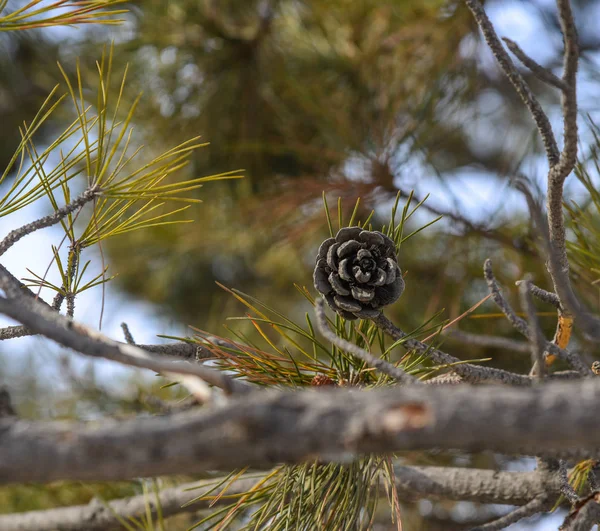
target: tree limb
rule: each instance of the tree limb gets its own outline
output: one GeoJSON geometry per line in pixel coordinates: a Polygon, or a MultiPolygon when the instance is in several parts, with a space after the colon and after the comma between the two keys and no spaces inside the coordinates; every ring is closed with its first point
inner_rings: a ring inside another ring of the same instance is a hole
{"type": "Polygon", "coordinates": [[[278,463],[299,463],[313,460],[347,462],[362,454],[395,452],[405,450],[456,449],[472,452],[484,450],[517,454],[580,458],[600,455],[600,420],[597,414],[597,405],[600,399],[600,380],[591,379],[570,383],[553,383],[527,388],[499,386],[401,386],[365,391],[338,389],[295,391],[262,391],[229,400],[223,407],[208,407],[164,417],[92,424],[61,422],[52,423],[0,420],[0,483],[35,481],[46,482],[60,479],[111,480],[174,474],[192,474],[208,470],[237,468],[245,466],[269,468],[278,463]]]}
{"type": "MultiPolygon", "coordinates": [[[[536,472],[499,472],[491,470],[436,467],[394,466],[395,487],[401,499],[412,500],[422,498],[465,500],[483,503],[526,505],[531,499],[546,493],[556,499],[560,494],[559,484],[554,477],[536,472]]],[[[82,529],[97,531],[119,527],[122,519],[142,517],[146,514],[146,504],[150,503],[151,515],[156,516],[155,496],[140,495],[104,503],[94,500],[87,505],[83,505],[4,515],[0,515],[0,528],[4,531],[74,531],[82,529]]],[[[163,489],[158,494],[162,516],[168,517],[178,513],[198,511],[231,502],[227,497],[217,498],[218,492],[212,490],[218,479],[200,481],[163,489]],[[186,505],[193,500],[210,494],[214,496],[186,505]]],[[[228,485],[226,492],[228,496],[244,493],[251,489],[262,478],[241,478],[228,485]]]]}
{"type": "MultiPolygon", "coordinates": [[[[88,504],[37,511],[0,515],[0,528],[4,531],[54,531],[58,529],[62,531],[102,531],[112,529],[122,529],[122,520],[144,517],[149,512],[153,517],[157,517],[157,497],[159,501],[161,515],[166,518],[173,515],[188,512],[194,512],[222,505],[232,501],[226,497],[215,499],[219,491],[214,492],[214,485],[220,481],[216,479],[193,482],[160,490],[157,495],[141,495],[105,502],[95,499],[88,504]],[[212,497],[191,503],[194,499],[212,494],[212,497]]],[[[252,488],[262,478],[241,478],[228,485],[227,495],[241,494],[252,488]]]]}
{"type": "Polygon", "coordinates": [[[408,499],[439,499],[513,505],[525,505],[538,496],[546,494],[556,502],[560,494],[560,483],[557,475],[539,471],[525,472],[507,472],[491,470],[447,467],[438,467],[400,466],[394,466],[395,482],[399,495],[408,499]]]}
{"type": "Polygon", "coordinates": [[[197,390],[197,380],[189,380],[190,376],[199,378],[209,384],[220,388],[229,394],[247,392],[252,388],[248,384],[232,378],[223,372],[207,368],[199,364],[180,363],[176,358],[159,358],[136,346],[116,342],[91,329],[39,304],[27,297],[21,297],[17,300],[0,298],[0,312],[22,323],[32,331],[88,356],[104,358],[131,366],[149,369],[167,375],[195,388],[195,392],[203,392],[197,390]]]}

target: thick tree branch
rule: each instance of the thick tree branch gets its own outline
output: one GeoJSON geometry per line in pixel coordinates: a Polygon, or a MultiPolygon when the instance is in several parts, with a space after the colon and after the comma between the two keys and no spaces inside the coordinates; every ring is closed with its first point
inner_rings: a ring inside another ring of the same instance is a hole
{"type": "MultiPolygon", "coordinates": [[[[396,466],[394,470],[396,488],[400,499],[414,500],[420,498],[463,500],[485,503],[525,505],[532,499],[547,493],[549,497],[558,498],[560,492],[558,482],[551,476],[534,472],[497,472],[492,470],[434,467],[396,466]]],[[[94,500],[86,505],[67,507],[5,515],[0,515],[0,528],[4,531],[72,531],[84,529],[91,531],[120,528],[120,519],[145,516],[146,504],[150,503],[152,516],[156,516],[155,497],[140,495],[104,503],[94,500]]],[[[163,518],[180,513],[197,511],[232,502],[226,497],[213,500],[209,498],[186,505],[193,500],[204,495],[217,495],[219,491],[211,491],[217,480],[206,480],[163,489],[158,494],[163,518]]],[[[241,478],[229,485],[226,492],[229,496],[246,492],[262,478],[241,478]]]]}
{"type": "Polygon", "coordinates": [[[323,298],[319,298],[315,304],[315,313],[319,330],[324,337],[340,349],[349,353],[363,361],[369,366],[390,377],[400,383],[409,384],[421,384],[419,380],[410,375],[400,368],[380,358],[375,357],[365,350],[360,348],[354,344],[339,337],[329,330],[325,313],[323,298]]]}
{"type": "Polygon", "coordinates": [[[394,466],[396,488],[401,498],[412,499],[416,498],[441,499],[524,506],[535,498],[546,494],[556,502],[560,494],[560,484],[557,475],[539,471],[525,472],[504,472],[491,470],[445,467],[394,466]]]}
{"type": "Polygon", "coordinates": [[[189,474],[218,469],[231,469],[247,466],[269,468],[278,463],[296,463],[315,460],[347,462],[361,454],[434,449],[484,450],[525,455],[584,457],[600,455],[600,419],[597,414],[597,405],[600,400],[600,380],[591,379],[572,383],[555,383],[526,388],[499,386],[407,386],[365,391],[338,389],[299,391],[262,391],[231,400],[221,407],[204,407],[200,410],[160,417],[86,425],[79,423],[40,423],[0,419],[0,483],[35,481],[46,482],[60,479],[111,480],[174,474],[189,474]]]}

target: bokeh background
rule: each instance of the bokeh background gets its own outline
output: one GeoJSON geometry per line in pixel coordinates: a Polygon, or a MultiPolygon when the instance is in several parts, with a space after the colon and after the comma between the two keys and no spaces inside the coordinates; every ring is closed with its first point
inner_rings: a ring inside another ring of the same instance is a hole
{"type": "MultiPolygon", "coordinates": [[[[413,191],[413,205],[426,199],[408,224],[411,231],[442,217],[403,245],[399,259],[406,276],[406,292],[387,313],[405,329],[413,329],[441,311],[438,320],[455,318],[487,295],[481,272],[484,258],[492,257],[507,296],[516,303],[514,283],[529,271],[541,287],[549,287],[523,199],[510,187],[510,179],[525,173],[543,194],[546,165],[533,122],[483,43],[468,10],[460,1],[422,0],[147,0],[128,5],[131,11],[122,27],[54,28],[0,36],[0,168],[6,165],[19,140],[18,125],[32,117],[60,76],[56,61],[74,73],[78,57],[84,78],[93,74],[104,46],[114,41],[114,72],[128,71],[124,99],[130,103],[143,92],[134,120],[137,142],[158,153],[197,134],[211,144],[197,151],[190,166],[173,178],[183,179],[243,168],[244,180],[208,184],[197,193],[204,202],[186,213],[196,223],[164,226],[109,239],[102,248],[111,273],[119,275],[107,286],[102,330],[121,339],[120,322],[127,321],[137,342],[161,342],[157,335],[191,336],[191,326],[229,336],[228,326],[247,334],[246,323],[226,318],[244,315],[244,308],[215,282],[238,288],[302,322],[309,305],[293,285],[310,287],[315,251],[328,233],[321,196],[324,191],[334,218],[338,216],[338,197],[346,221],[360,196],[357,218],[363,220],[374,210],[374,227],[387,223],[394,198],[400,193],[402,206],[413,191]]],[[[148,410],[148,396],[177,394],[176,390],[159,390],[152,376],[105,362],[89,362],[35,338],[0,343],[0,382],[10,390],[20,415],[32,418],[90,418],[148,410]]],[[[533,59],[550,68],[560,69],[562,42],[552,0],[505,0],[484,2],[499,34],[515,40],[533,59]]],[[[573,0],[583,53],[579,77],[583,173],[595,183],[593,120],[599,119],[600,45],[600,1],[573,0]]],[[[134,484],[85,486],[59,484],[50,488],[30,487],[0,489],[0,512],[85,502],[98,492],[107,497],[137,491],[134,484]]],[[[459,529],[490,516],[490,512],[468,503],[407,505],[415,529],[459,529]]],[[[19,278],[46,271],[59,231],[48,229],[24,240],[8,252],[4,264],[19,278]]],[[[527,372],[530,356],[466,344],[447,337],[443,348],[462,359],[491,357],[493,365],[527,372]]],[[[518,338],[489,302],[457,325],[462,331],[518,338]]],[[[586,295],[597,304],[595,262],[581,253],[573,257],[576,280],[590,287],[586,295]]],[[[76,318],[98,327],[102,292],[100,287],[78,299],[76,318]]],[[[523,72],[560,131],[559,93],[523,72]]],[[[0,221],[2,233],[47,213],[49,206],[39,203],[0,221]]],[[[46,124],[37,143],[49,142],[70,116],[67,107],[46,124]]],[[[585,204],[586,188],[574,177],[567,183],[567,197],[585,204]]],[[[541,313],[542,326],[550,337],[555,329],[555,313],[541,313]]],[[[497,456],[474,456],[478,466],[498,466],[497,456]]],[[[99,251],[92,249],[90,276],[100,272],[99,251]]],[[[555,529],[557,520],[547,516],[536,528],[555,529]]],[[[503,465],[527,469],[534,464],[519,461],[503,465]]],[[[57,279],[52,267],[48,279],[57,279]]]]}

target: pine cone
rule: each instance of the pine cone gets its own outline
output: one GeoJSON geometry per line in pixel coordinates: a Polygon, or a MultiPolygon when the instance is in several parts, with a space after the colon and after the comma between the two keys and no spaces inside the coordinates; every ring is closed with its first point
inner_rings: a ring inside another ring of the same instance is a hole
{"type": "Polygon", "coordinates": [[[313,276],[315,288],[323,294],[330,307],[344,318],[348,320],[377,317],[381,312],[381,308],[396,301],[404,290],[404,283],[398,263],[393,240],[380,232],[364,230],[358,227],[347,227],[340,230],[335,237],[326,240],[320,245],[313,276]]]}

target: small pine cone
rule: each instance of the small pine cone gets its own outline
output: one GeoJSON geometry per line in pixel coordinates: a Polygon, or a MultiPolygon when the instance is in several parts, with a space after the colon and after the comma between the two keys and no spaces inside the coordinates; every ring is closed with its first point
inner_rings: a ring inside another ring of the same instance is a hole
{"type": "Polygon", "coordinates": [[[358,318],[373,318],[379,316],[383,307],[396,301],[404,290],[404,283],[398,263],[393,240],[380,232],[364,230],[358,227],[347,227],[340,230],[335,237],[326,240],[320,245],[313,276],[314,286],[325,298],[329,306],[346,320],[354,320],[358,318]]]}
{"type": "Polygon", "coordinates": [[[325,375],[321,374],[316,374],[318,375],[315,375],[311,382],[311,386],[319,387],[324,386],[331,386],[336,385],[335,381],[331,379],[331,378],[325,375]]]}

